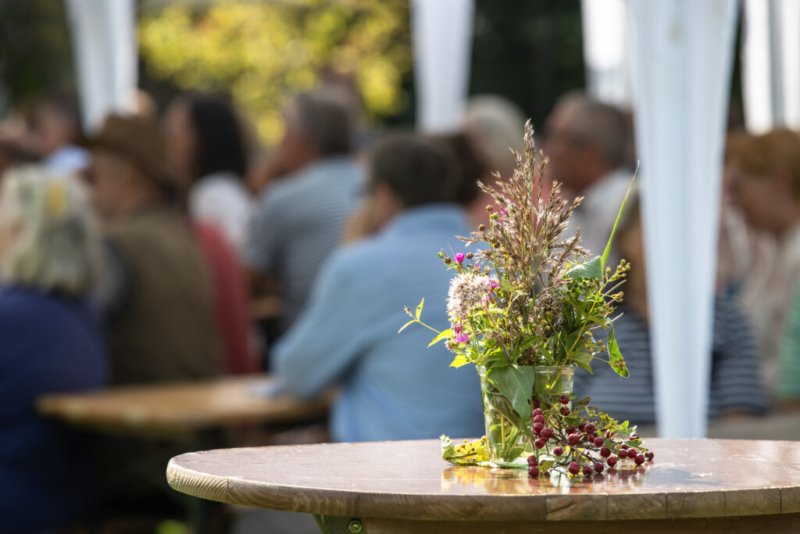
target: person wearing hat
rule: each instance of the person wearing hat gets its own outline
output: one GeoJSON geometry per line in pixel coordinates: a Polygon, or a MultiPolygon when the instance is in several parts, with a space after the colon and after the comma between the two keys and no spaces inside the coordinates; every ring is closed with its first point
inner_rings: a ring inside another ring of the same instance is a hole
{"type": "Polygon", "coordinates": [[[210,274],[189,222],[174,204],[176,192],[168,170],[166,143],[158,125],[149,117],[112,115],[107,118],[99,132],[86,142],[92,153],[89,178],[93,188],[94,203],[105,224],[108,275],[101,291],[101,299],[107,312],[112,384],[125,384],[210,378],[222,374],[223,364],[220,340],[213,313],[213,289],[210,274]]]}

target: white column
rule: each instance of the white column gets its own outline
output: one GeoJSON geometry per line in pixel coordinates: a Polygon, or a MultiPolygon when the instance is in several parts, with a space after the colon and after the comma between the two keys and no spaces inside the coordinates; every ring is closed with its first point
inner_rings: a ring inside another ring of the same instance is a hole
{"type": "Polygon", "coordinates": [[[643,212],[647,260],[651,339],[653,348],[659,436],[668,437],[702,437],[705,433],[710,370],[712,317],[723,143],[730,87],[730,77],[738,2],[734,0],[672,0],[668,2],[633,0],[630,5],[633,40],[636,136],[641,163],[643,212]]]}
{"type": "Polygon", "coordinates": [[[112,111],[128,112],[134,108],[137,80],[137,51],[135,33],[135,6],[133,0],[69,0],[68,4],[84,127],[90,131],[99,126],[106,115],[112,111]]]}
{"type": "Polygon", "coordinates": [[[582,0],[583,48],[587,79],[587,92],[596,99],[612,104],[626,106],[631,105],[632,95],[632,86],[628,34],[626,30],[627,12],[625,0],[582,0]]]}
{"type": "Polygon", "coordinates": [[[452,130],[460,123],[466,104],[468,89],[474,7],[474,0],[414,0],[411,7],[417,101],[417,122],[420,129],[431,132],[452,130]]]}
{"type": "Polygon", "coordinates": [[[744,0],[744,28],[742,46],[742,78],[745,119],[748,130],[754,133],[763,133],[774,127],[783,126],[798,129],[800,124],[800,4],[797,0],[744,0]]]}

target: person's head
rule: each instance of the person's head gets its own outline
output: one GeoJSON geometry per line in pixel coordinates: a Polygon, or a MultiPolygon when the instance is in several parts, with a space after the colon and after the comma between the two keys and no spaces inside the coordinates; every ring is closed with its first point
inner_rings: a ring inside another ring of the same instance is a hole
{"type": "Polygon", "coordinates": [[[549,171],[555,179],[563,183],[565,187],[576,193],[580,193],[615,169],[625,165],[628,161],[630,142],[629,124],[624,113],[616,107],[597,101],[578,93],[570,93],[561,98],[547,120],[545,130],[545,151],[550,160],[549,171]]]}
{"type": "Polygon", "coordinates": [[[288,172],[294,172],[316,160],[348,155],[353,151],[354,137],[350,114],[339,98],[320,90],[301,94],[294,97],[284,110],[284,132],[280,150],[282,151],[283,163],[288,172]]]}
{"type": "Polygon", "coordinates": [[[76,96],[64,93],[50,96],[41,100],[34,105],[30,118],[30,124],[37,148],[42,155],[47,156],[52,154],[65,145],[74,144],[80,141],[81,133],[81,127],[79,109],[76,96]]]}
{"type": "Polygon", "coordinates": [[[418,135],[409,133],[390,134],[376,142],[370,151],[368,159],[368,187],[375,205],[376,212],[381,214],[384,223],[405,210],[424,205],[451,201],[453,197],[453,178],[451,174],[452,168],[448,162],[448,154],[428,140],[418,135]]]}
{"type": "Polygon", "coordinates": [[[738,206],[749,225],[756,229],[769,232],[775,235],[781,235],[800,219],[800,138],[797,133],[786,129],[777,129],[762,135],[737,134],[728,138],[725,154],[725,180],[729,188],[732,201],[738,206]]]}
{"type": "Polygon", "coordinates": [[[246,147],[242,127],[232,104],[220,96],[208,95],[188,95],[177,99],[170,105],[167,115],[167,125],[170,162],[177,175],[190,183],[202,177],[215,173],[228,173],[240,178],[245,177],[247,161],[246,147]]]}
{"type": "Polygon", "coordinates": [[[513,103],[502,97],[494,95],[481,95],[470,98],[465,114],[464,123],[464,128],[475,140],[480,150],[484,153],[491,172],[499,172],[503,177],[508,176],[512,173],[515,165],[515,159],[511,149],[521,153],[523,149],[525,115],[513,103]]]}
{"type": "Polygon", "coordinates": [[[54,292],[69,296],[79,296],[87,293],[98,276],[100,262],[99,243],[90,205],[85,191],[76,179],[50,175],[44,168],[37,166],[23,166],[10,169],[4,176],[0,188],[0,280],[5,284],[23,286],[46,292],[54,292]]]}
{"type": "Polygon", "coordinates": [[[89,175],[93,188],[94,202],[99,212],[104,218],[113,219],[131,214],[148,205],[169,203],[175,200],[175,184],[168,170],[164,138],[156,122],[146,117],[138,116],[124,116],[111,114],[97,135],[87,141],[92,155],[89,175]]]}
{"type": "Polygon", "coordinates": [[[480,190],[478,186],[478,180],[486,181],[490,171],[486,158],[478,149],[477,144],[471,136],[465,132],[455,132],[451,133],[430,135],[429,139],[442,151],[452,156],[447,159],[451,167],[450,173],[453,178],[453,202],[468,207],[479,198],[480,190]]]}

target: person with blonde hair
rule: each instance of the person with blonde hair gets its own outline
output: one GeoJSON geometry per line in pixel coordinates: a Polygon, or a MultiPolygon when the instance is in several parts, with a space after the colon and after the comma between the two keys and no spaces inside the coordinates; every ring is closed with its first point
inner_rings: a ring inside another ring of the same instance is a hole
{"type": "Polygon", "coordinates": [[[107,383],[107,358],[98,317],[90,304],[88,296],[98,275],[99,243],[87,197],[76,180],[50,175],[43,167],[11,168],[3,177],[0,196],[0,399],[0,492],[0,517],[4,517],[4,529],[10,532],[42,531],[67,526],[89,512],[91,486],[86,449],[76,436],[38,415],[34,403],[41,394],[99,388],[107,383]]]}

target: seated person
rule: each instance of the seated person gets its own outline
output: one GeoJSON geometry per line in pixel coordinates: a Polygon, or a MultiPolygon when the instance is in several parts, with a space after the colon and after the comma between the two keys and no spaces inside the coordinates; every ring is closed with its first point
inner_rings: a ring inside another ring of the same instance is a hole
{"type": "Polygon", "coordinates": [[[201,379],[219,376],[223,370],[222,348],[214,316],[214,299],[211,275],[189,222],[174,205],[174,182],[168,175],[164,140],[158,125],[148,118],[110,115],[98,135],[90,140],[92,164],[91,173],[95,203],[106,224],[107,258],[110,272],[104,293],[108,315],[108,334],[113,384],[124,384],[201,379]]]}
{"type": "Polygon", "coordinates": [[[432,144],[412,135],[398,135],[378,142],[369,156],[369,188],[375,218],[381,222],[378,234],[337,251],[324,266],[312,293],[309,308],[273,351],[273,367],[287,390],[307,398],[337,384],[342,390],[332,409],[332,436],[339,441],[353,441],[434,438],[443,433],[461,437],[482,435],[483,417],[478,378],[473,369],[448,367],[453,356],[441,345],[425,349],[433,334],[422,328],[396,333],[406,319],[403,306],[414,305],[426,295],[426,321],[442,330],[448,326],[445,305],[450,275],[436,254],[459,247],[456,237],[469,234],[465,211],[445,201],[451,198],[447,159],[432,144]]]}
{"type": "MultiPolygon", "coordinates": [[[[601,407],[614,417],[642,425],[657,423],[654,390],[654,368],[651,353],[645,271],[645,259],[638,198],[630,198],[628,211],[621,222],[616,240],[619,254],[630,261],[631,269],[624,287],[625,301],[616,309],[623,314],[615,321],[615,331],[621,351],[630,371],[630,378],[621,378],[607,365],[598,363],[593,366],[594,374],[575,373],[575,391],[578,397],[591,396],[593,405],[601,407]]],[[[709,417],[714,418],[728,415],[763,413],[767,408],[767,400],[762,385],[754,341],[747,321],[731,298],[717,297],[714,304],[713,331],[709,396],[709,417]]]]}
{"type": "Polygon", "coordinates": [[[38,532],[65,527],[87,515],[91,502],[92,479],[86,445],[63,427],[38,415],[34,402],[41,394],[52,392],[70,392],[103,387],[107,380],[107,359],[98,317],[87,297],[98,270],[99,242],[89,214],[88,199],[75,181],[51,176],[42,167],[11,168],[3,177],[0,199],[0,397],[0,513],[4,532],[38,532]]]}
{"type": "Polygon", "coordinates": [[[785,339],[787,318],[791,305],[792,291],[800,281],[800,138],[797,133],[786,129],[777,129],[762,135],[738,135],[729,140],[725,155],[725,171],[733,203],[743,216],[748,229],[763,239],[758,261],[745,278],[741,288],[740,301],[751,322],[758,345],[758,352],[768,392],[773,397],[781,396],[777,391],[782,372],[780,364],[781,342],[785,339]]]}
{"type": "Polygon", "coordinates": [[[272,156],[276,175],[286,176],[263,192],[256,208],[248,243],[245,248],[244,261],[249,272],[252,292],[256,294],[266,279],[277,283],[283,306],[280,330],[284,331],[290,327],[306,305],[310,291],[321,265],[339,243],[348,217],[355,209],[363,186],[361,172],[353,158],[353,130],[348,112],[335,97],[323,91],[297,95],[285,111],[284,137],[272,156]]]}

